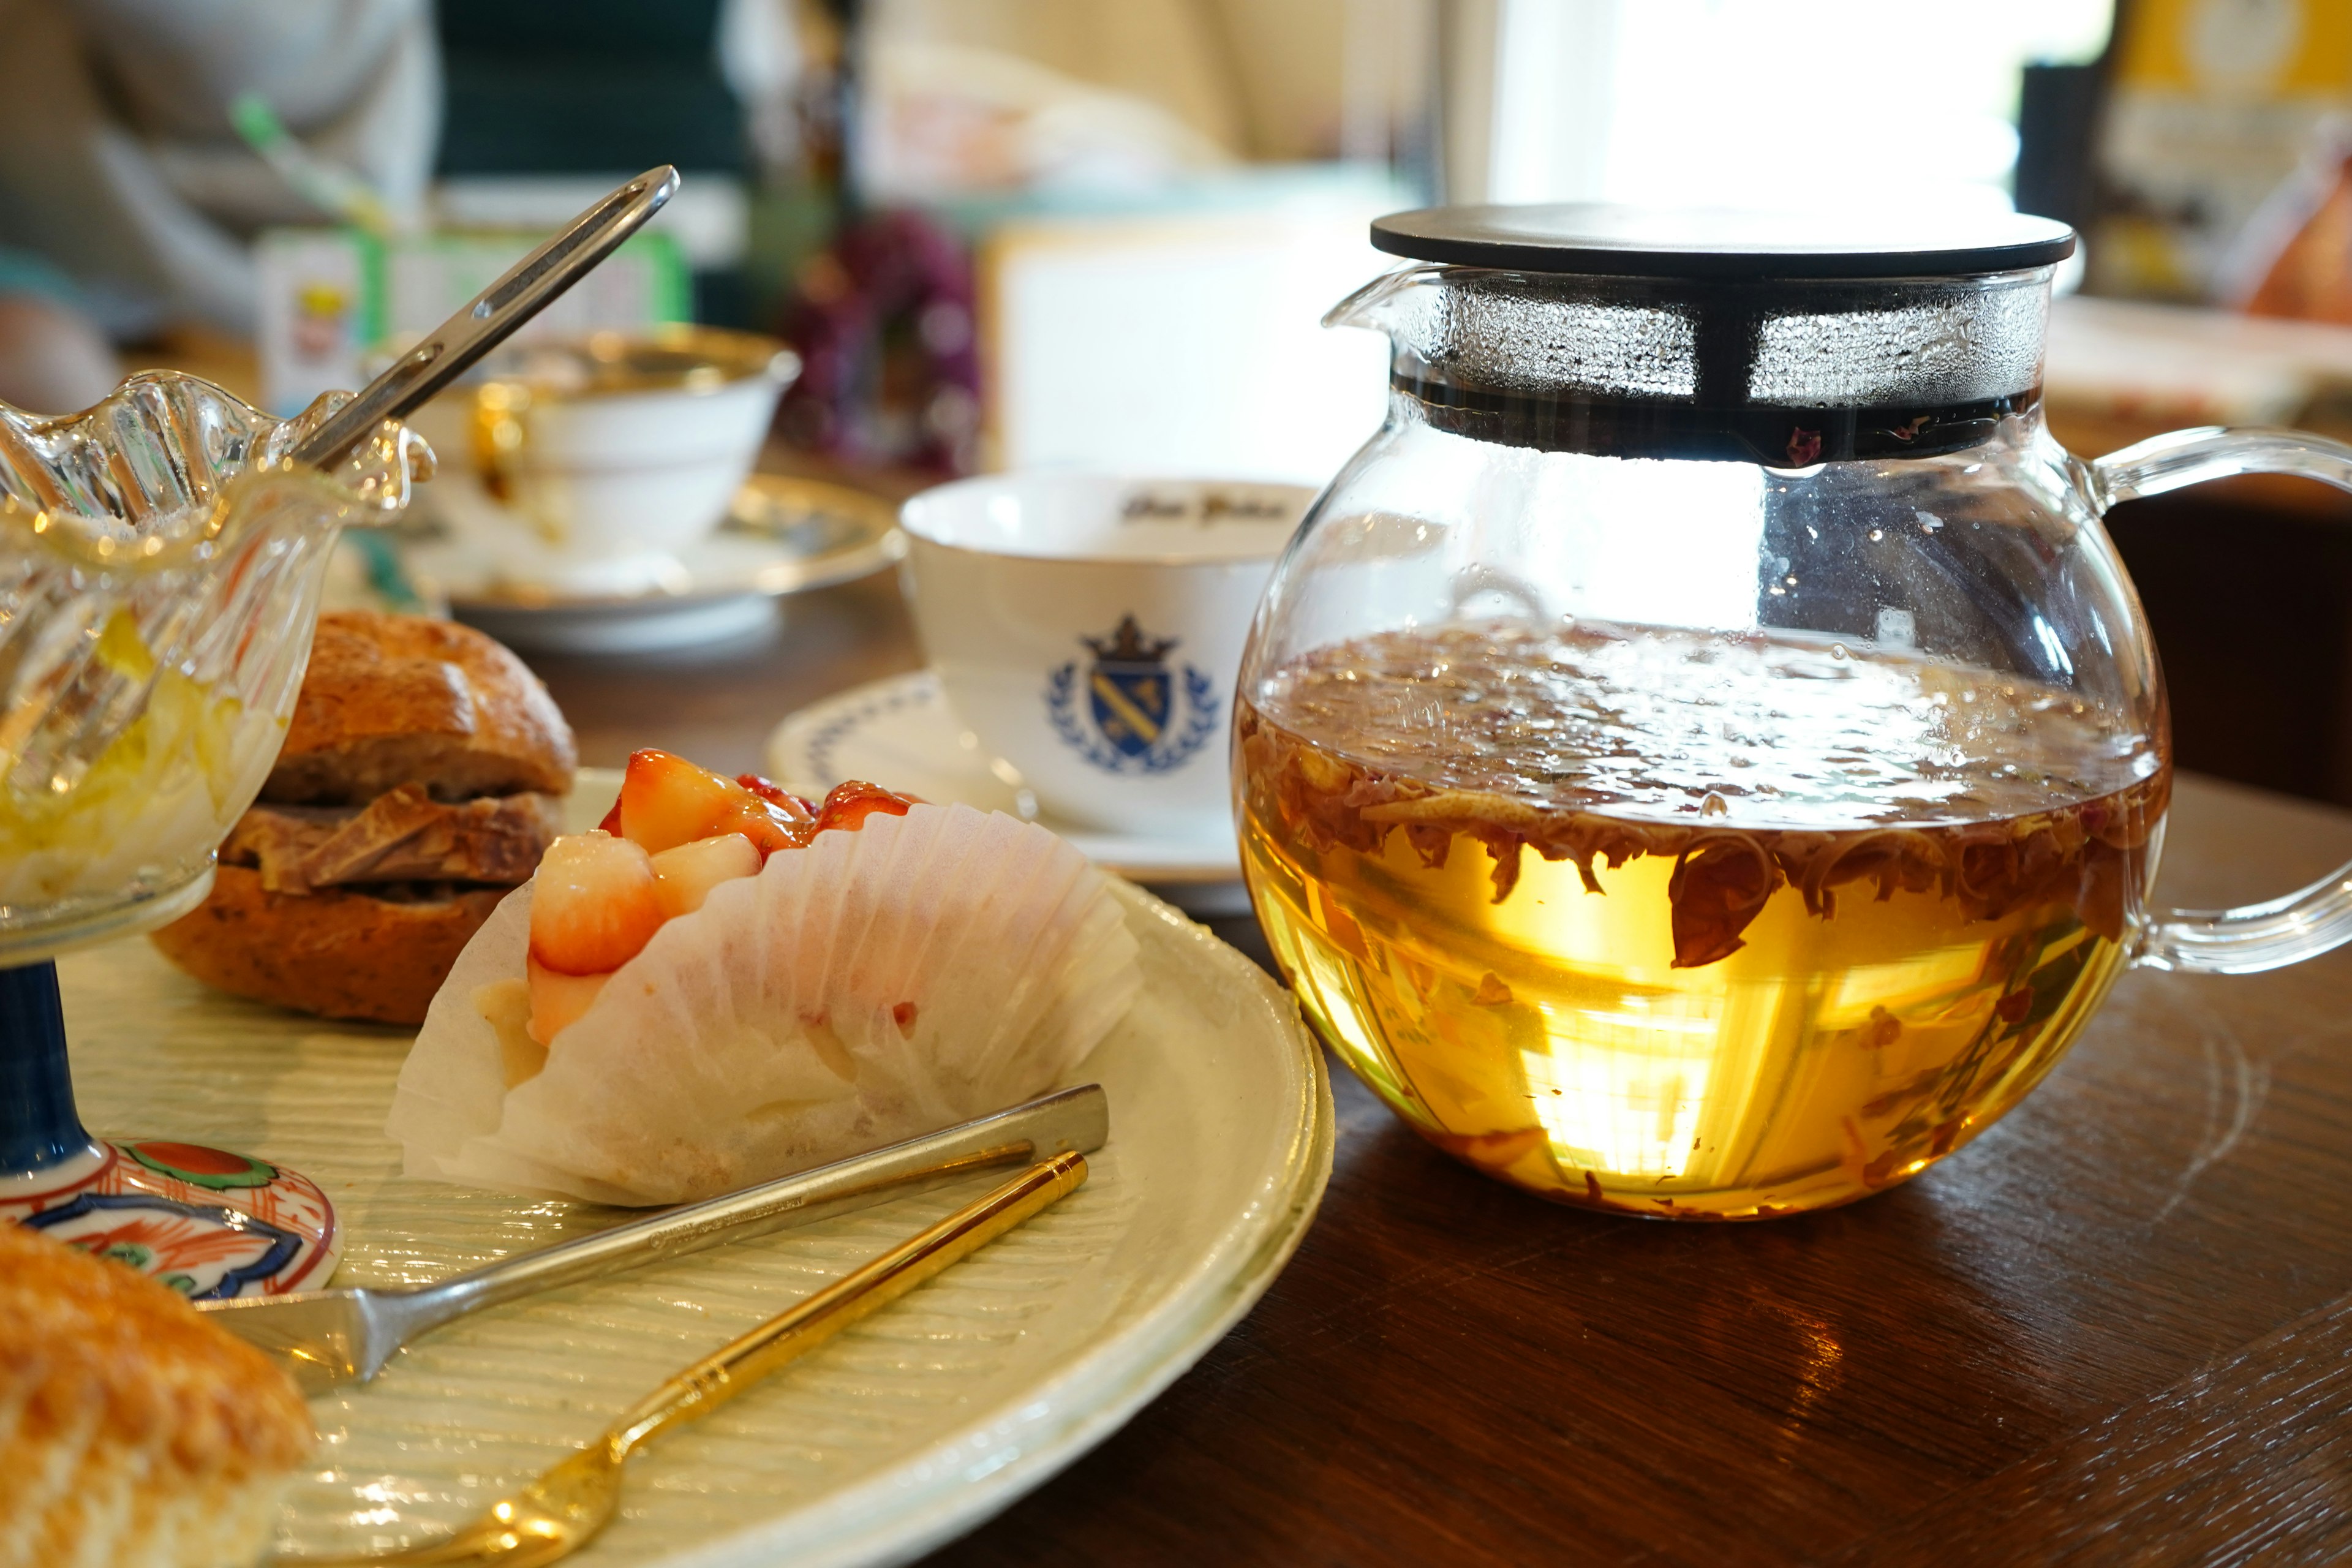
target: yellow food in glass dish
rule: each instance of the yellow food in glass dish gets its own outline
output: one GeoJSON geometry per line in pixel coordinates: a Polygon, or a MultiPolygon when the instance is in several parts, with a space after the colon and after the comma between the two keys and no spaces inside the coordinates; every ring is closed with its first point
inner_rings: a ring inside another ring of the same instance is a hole
{"type": "Polygon", "coordinates": [[[282,742],[286,723],[173,668],[157,669],[127,612],[117,611],[101,636],[96,657],[121,677],[148,685],[144,710],[117,734],[77,780],[26,780],[20,766],[0,788],[0,904],[13,909],[120,897],[127,891],[162,893],[192,880],[209,868],[213,850],[257,792],[282,742]]]}

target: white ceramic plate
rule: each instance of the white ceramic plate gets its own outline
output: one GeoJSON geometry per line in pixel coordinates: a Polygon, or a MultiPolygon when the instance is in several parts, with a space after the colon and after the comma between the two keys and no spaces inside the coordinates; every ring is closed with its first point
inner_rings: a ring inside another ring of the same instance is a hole
{"type": "MultiPolygon", "coordinates": [[[[1108,1435],[1208,1350],[1266,1289],[1307,1226],[1329,1171],[1334,1123],[1321,1061],[1286,995],[1248,962],[1157,900],[1123,885],[1118,892],[1141,948],[1147,986],[1131,1014],[1073,1078],[1107,1086],[1113,1133],[1080,1192],[632,1464],[620,1518],[577,1562],[703,1568],[790,1563],[797,1568],[905,1562],[988,1518],[1108,1435]]],[[[577,1446],[667,1375],[984,1190],[999,1174],[484,1313],[420,1340],[371,1384],[312,1402],[327,1446],[285,1504],[280,1550],[327,1553],[413,1543],[458,1523],[577,1446]]],[[[73,954],[59,962],[83,1119],[100,1133],[191,1139],[285,1163],[318,1179],[338,1207],[344,1251],[339,1284],[409,1284],[614,1222],[622,1212],[408,1181],[381,1129],[408,1035],[326,1023],[209,993],[136,940],[73,954]]],[[[586,823],[610,800],[613,774],[583,775],[572,814],[586,823]]]]}
{"type": "Polygon", "coordinates": [[[1185,897],[1183,905],[1196,913],[1239,913],[1249,907],[1241,888],[1237,847],[1229,834],[1199,840],[1106,832],[1066,825],[1038,811],[1013,778],[1000,775],[993,760],[950,708],[935,675],[927,669],[869,682],[794,712],[772,732],[764,751],[772,776],[796,793],[819,795],[846,779],[866,779],[940,802],[962,802],[984,809],[1032,816],[1106,868],[1136,881],[1171,891],[1192,887],[1213,894],[1207,901],[1185,897]],[[1215,907],[1226,889],[1234,890],[1234,908],[1215,907]]]}
{"type": "Polygon", "coordinates": [[[591,591],[514,574],[529,552],[493,551],[461,529],[450,528],[402,546],[402,565],[420,592],[443,597],[457,616],[516,647],[560,652],[632,653],[717,641],[766,626],[773,619],[771,599],[856,579],[892,564],[906,552],[890,502],[861,491],[793,476],[752,475],[739,492],[724,527],[669,556],[647,557],[628,591],[591,591]]]}

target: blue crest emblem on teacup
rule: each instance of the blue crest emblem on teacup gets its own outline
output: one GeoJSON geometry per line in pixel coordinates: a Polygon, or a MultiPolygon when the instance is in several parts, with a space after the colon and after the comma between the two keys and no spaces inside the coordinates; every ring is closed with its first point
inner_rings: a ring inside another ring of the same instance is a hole
{"type": "Polygon", "coordinates": [[[1082,673],[1075,659],[1050,673],[1045,696],[1049,718],[1059,737],[1097,766],[1113,773],[1166,772],[1187,761],[1216,732],[1222,706],[1210,676],[1191,665],[1171,668],[1167,658],[1180,639],[1150,637],[1129,613],[1108,637],[1079,638],[1094,656],[1082,673]]]}

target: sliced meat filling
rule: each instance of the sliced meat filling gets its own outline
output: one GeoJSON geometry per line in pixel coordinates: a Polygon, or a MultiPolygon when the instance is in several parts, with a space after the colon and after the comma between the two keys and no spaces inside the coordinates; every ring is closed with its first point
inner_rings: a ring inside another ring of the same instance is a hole
{"type": "Polygon", "coordinates": [[[544,850],[561,830],[560,806],[554,796],[530,793],[449,803],[432,801],[422,787],[409,784],[379,796],[364,807],[256,805],[244,816],[221,848],[224,863],[257,867],[265,889],[295,894],[336,885],[452,881],[516,886],[531,877],[544,850]]]}

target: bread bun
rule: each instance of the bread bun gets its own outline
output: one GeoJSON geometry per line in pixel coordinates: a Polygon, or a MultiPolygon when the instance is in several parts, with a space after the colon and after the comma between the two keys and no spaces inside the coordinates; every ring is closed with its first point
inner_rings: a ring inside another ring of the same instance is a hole
{"type": "Polygon", "coordinates": [[[487,636],[453,623],[368,611],[323,614],[283,750],[257,805],[228,837],[207,902],[152,936],[163,955],[204,984],[240,995],[326,1016],[415,1026],[467,942],[514,884],[525,880],[562,821],[555,796],[570,791],[576,755],[570,729],[544,688],[515,655],[487,636]]]}
{"type": "Polygon", "coordinates": [[[194,911],[152,934],[152,940],[172,962],[198,980],[232,994],[326,1016],[412,1026],[422,1024],[432,997],[467,942],[510,889],[467,888],[436,900],[385,899],[361,888],[321,888],[301,894],[268,892],[254,868],[221,866],[209,899],[194,911]]]}
{"type": "Polygon", "coordinates": [[[419,784],[443,801],[527,791],[568,793],[577,758],[570,730],[547,690],[514,654],[488,637],[455,623],[355,610],[326,613],[319,620],[305,679],[278,761],[260,793],[263,800],[280,804],[363,805],[401,784],[419,784]]]}
{"type": "Polygon", "coordinates": [[[121,1265],[89,1256],[28,1227],[0,1220],[0,1564],[106,1563],[112,1568],[212,1568],[255,1560],[268,1541],[285,1484],[317,1440],[306,1406],[292,1382],[264,1354],[204,1318],[175,1291],[121,1265]]]}

